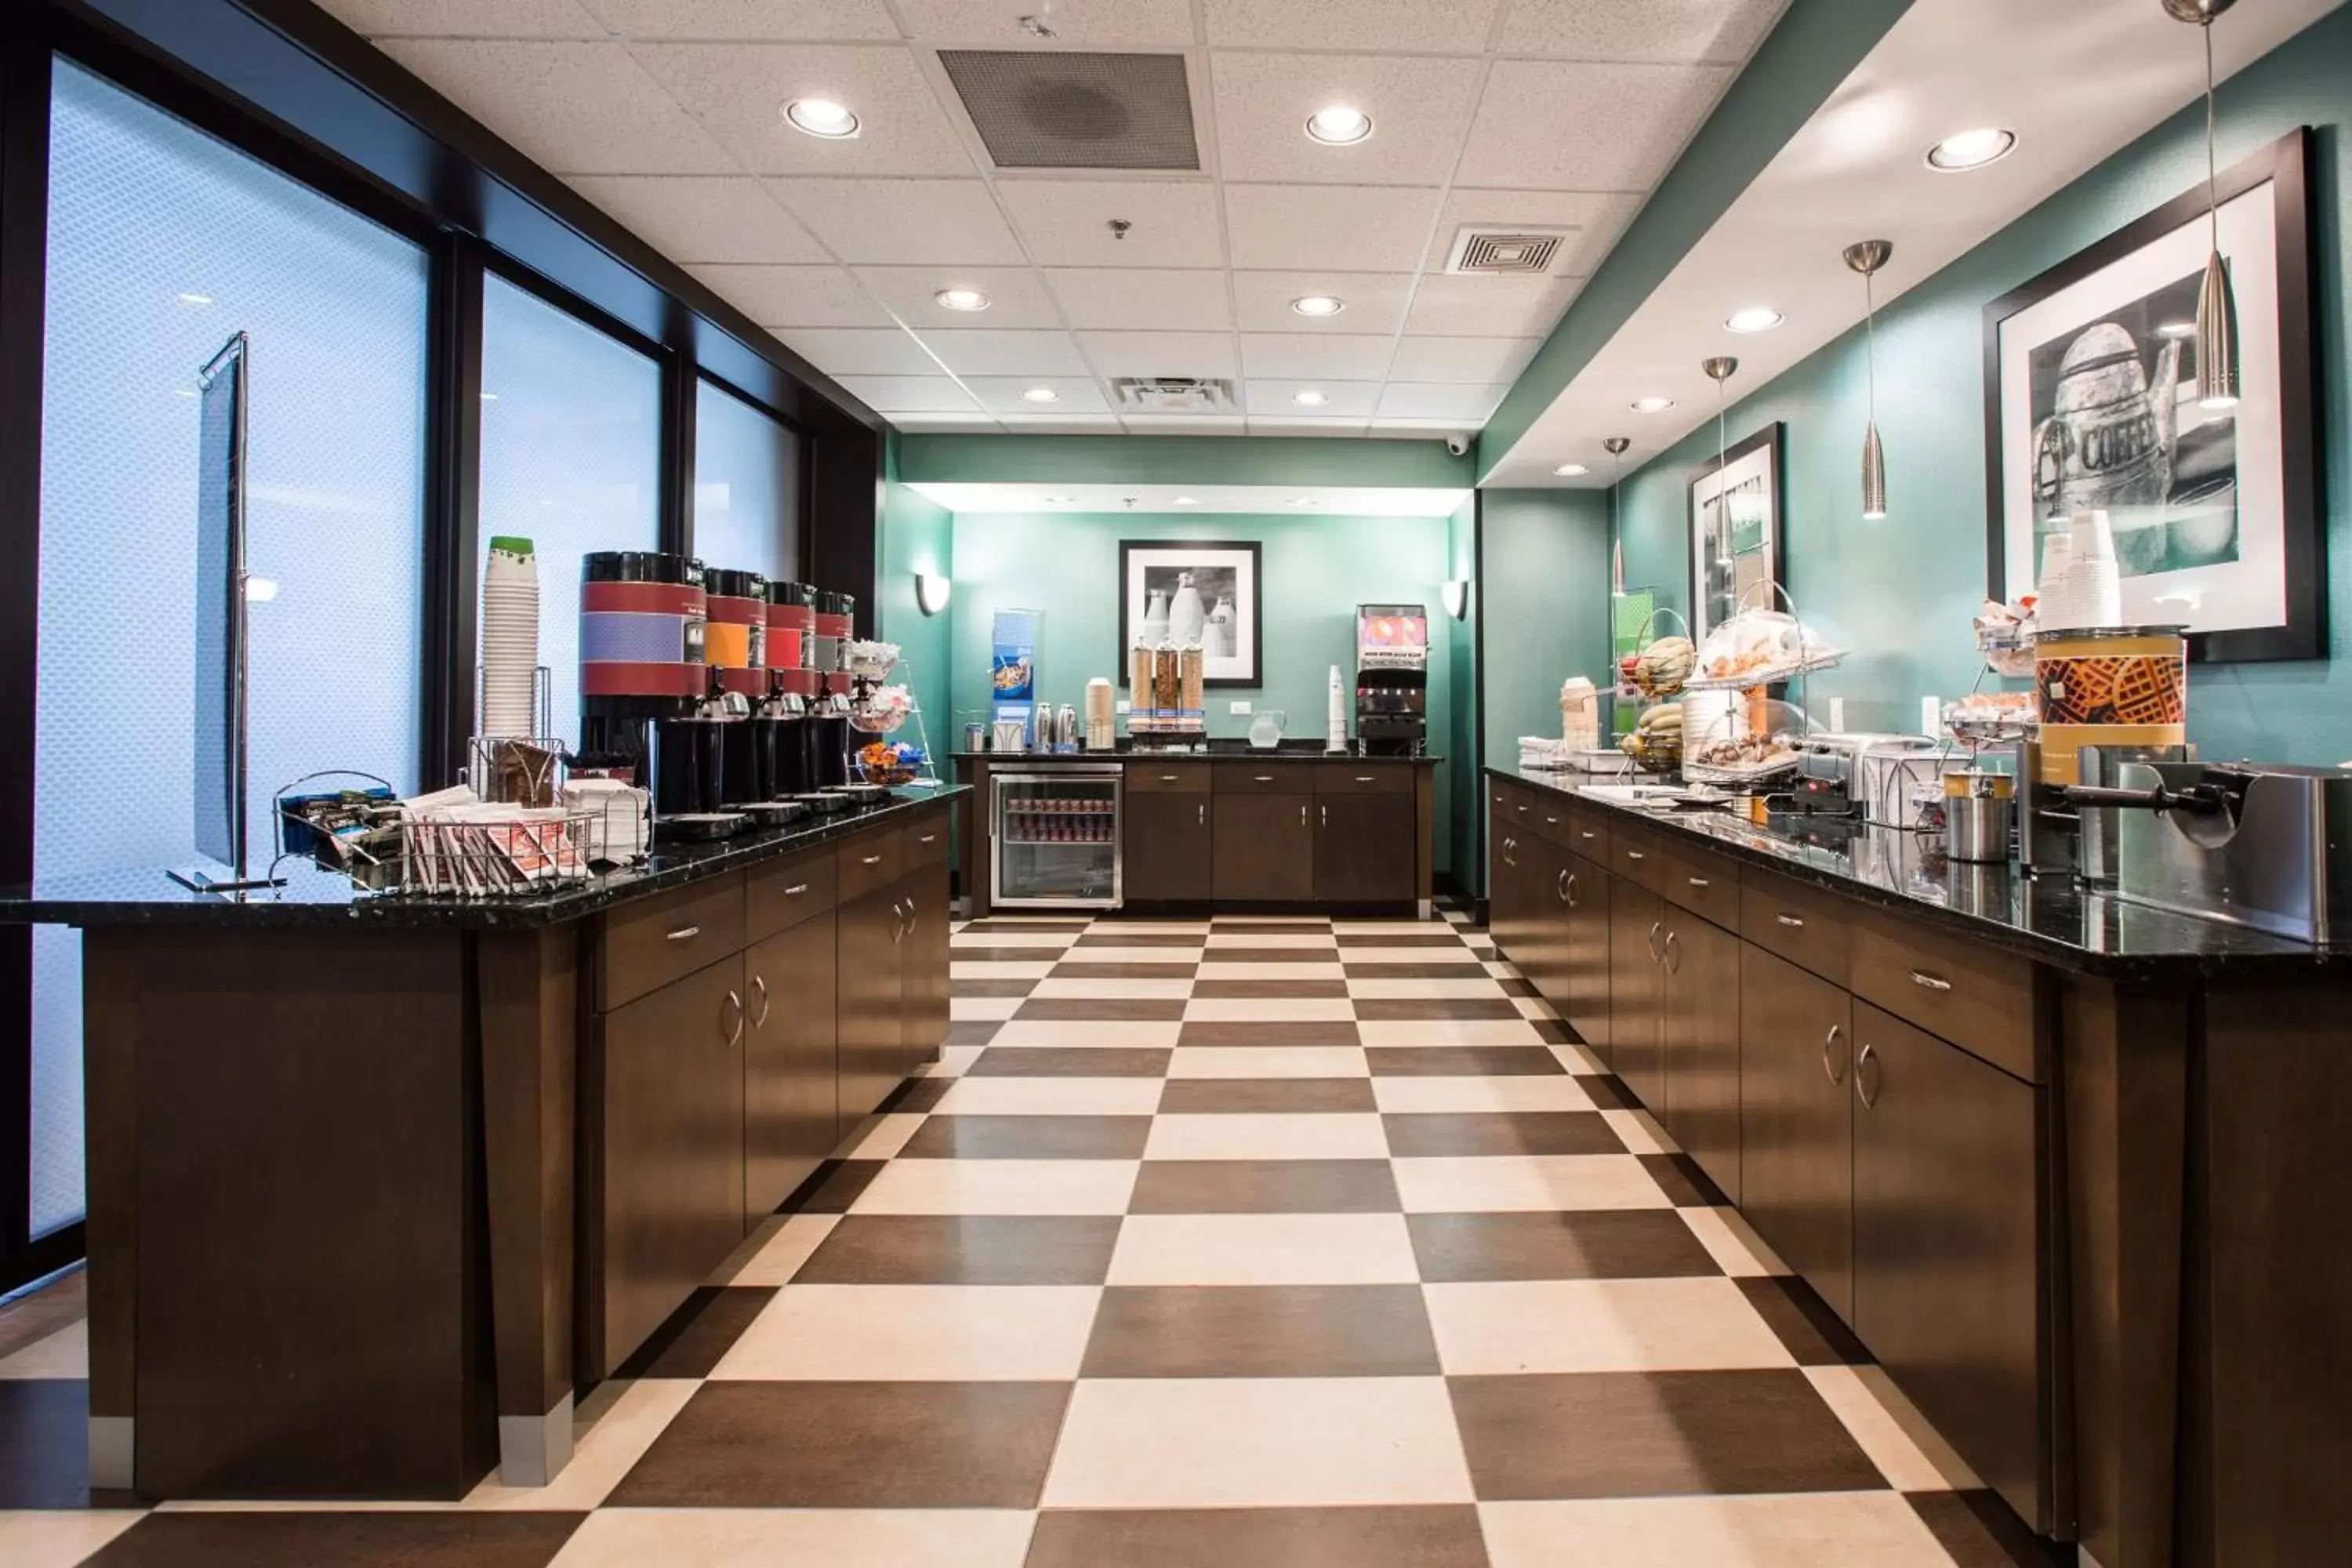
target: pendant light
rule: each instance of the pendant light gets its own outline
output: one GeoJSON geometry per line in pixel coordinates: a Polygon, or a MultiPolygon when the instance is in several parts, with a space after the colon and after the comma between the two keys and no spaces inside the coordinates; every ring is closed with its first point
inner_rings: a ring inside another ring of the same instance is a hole
{"type": "Polygon", "coordinates": [[[1612,591],[1613,595],[1622,596],[1625,591],[1624,587],[1620,513],[1620,487],[1622,483],[1622,457],[1631,445],[1631,438],[1618,436],[1604,438],[1602,445],[1611,457],[1612,468],[1610,496],[1610,532],[1612,546],[1612,591]]]}
{"type": "MultiPolygon", "coordinates": [[[[1713,356],[1702,361],[1701,369],[1716,384],[1718,435],[1718,476],[1727,465],[1727,443],[1726,436],[1726,384],[1739,366],[1738,359],[1730,356],[1713,356]]],[[[1727,511],[1727,501],[1721,502],[1727,511]]]]}
{"type": "Polygon", "coordinates": [[[1874,299],[1871,279],[1891,257],[1891,242],[1882,239],[1861,241],[1847,247],[1843,254],[1847,266],[1864,277],[1865,290],[1866,365],[1868,397],[1868,416],[1861,469],[1862,515],[1865,521],[1881,521],[1886,516],[1886,488],[1883,447],[1875,424],[1874,299]]]}
{"type": "Polygon", "coordinates": [[[2202,31],[2205,68],[2206,142],[2208,159],[2209,254],[2200,291],[2195,345],[2198,402],[2206,410],[2234,408],[2240,398],[2240,363],[2236,347],[2234,295],[2229,273],[2219,248],[2215,77],[2210,24],[2231,7],[2236,0],[2160,0],[2165,11],[2175,19],[2196,26],[2202,31]]]}

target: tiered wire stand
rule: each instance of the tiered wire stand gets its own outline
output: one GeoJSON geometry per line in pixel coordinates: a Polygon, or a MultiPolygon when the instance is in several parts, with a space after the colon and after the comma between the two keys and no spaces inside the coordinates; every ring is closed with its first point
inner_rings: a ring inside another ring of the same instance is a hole
{"type": "Polygon", "coordinates": [[[1686,782],[1746,795],[1768,795],[1796,773],[1799,764],[1798,746],[1815,728],[1803,702],[1806,678],[1836,666],[1846,654],[1808,636],[1802,615],[1783,585],[1768,578],[1751,584],[1735,599],[1733,615],[1708,638],[1737,637],[1737,629],[1749,615],[1785,616],[1787,628],[1779,635],[1784,646],[1793,637],[1794,658],[1720,675],[1707,674],[1708,651],[1702,646],[1692,675],[1684,684],[1685,693],[1732,693],[1739,699],[1724,731],[1694,731],[1685,708],[1683,773],[1686,782]],[[1769,739],[1785,736],[1792,743],[1754,762],[1710,763],[1697,760],[1696,753],[1717,742],[1741,741],[1759,735],[1769,739]],[[1781,607],[1774,608],[1769,595],[1762,608],[1749,603],[1759,588],[1769,588],[1781,607]],[[1776,687],[1784,693],[1777,699],[1770,694],[1776,687]]]}
{"type": "Polygon", "coordinates": [[[877,643],[854,643],[848,660],[850,681],[848,721],[851,731],[865,738],[848,758],[852,768],[863,782],[897,787],[937,788],[940,781],[924,715],[911,682],[912,664],[901,658],[895,646],[877,643]],[[912,722],[918,758],[910,763],[897,756],[868,762],[867,748],[887,743],[912,722]],[[898,687],[887,685],[894,672],[901,678],[898,687]],[[896,690],[903,702],[887,695],[896,690]]]}

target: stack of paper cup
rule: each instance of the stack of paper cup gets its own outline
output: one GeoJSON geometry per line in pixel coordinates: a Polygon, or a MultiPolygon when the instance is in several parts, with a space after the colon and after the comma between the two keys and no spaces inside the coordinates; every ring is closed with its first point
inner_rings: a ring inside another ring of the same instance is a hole
{"type": "Polygon", "coordinates": [[[2072,520],[2072,546],[2067,575],[2069,610],[2076,626],[2114,627],[2124,624],[2119,569],[2109,516],[2105,510],[2076,511],[2072,520]]]}
{"type": "Polygon", "coordinates": [[[533,704],[538,654],[539,584],[532,542],[527,538],[501,536],[491,539],[483,584],[482,626],[482,710],[478,732],[487,736],[518,738],[535,735],[533,704]]]}
{"type": "Polygon", "coordinates": [[[2042,568],[2035,609],[2036,625],[2042,630],[2067,629],[2078,624],[2072,616],[2069,575],[2072,554],[2072,540],[2069,533],[2053,532],[2042,537],[2042,568]]]}

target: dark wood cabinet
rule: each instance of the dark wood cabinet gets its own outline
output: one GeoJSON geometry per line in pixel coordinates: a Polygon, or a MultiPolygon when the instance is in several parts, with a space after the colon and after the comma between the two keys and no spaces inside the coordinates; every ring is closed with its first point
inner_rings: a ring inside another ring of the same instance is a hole
{"type": "Polygon", "coordinates": [[[743,1051],[744,1213],[747,1228],[772,1212],[832,1152],[838,1140],[835,920],[829,912],[756,943],[744,953],[746,1021],[743,1051]]]}
{"type": "MultiPolygon", "coordinates": [[[[1415,895],[1415,803],[1411,794],[1364,786],[1357,793],[1318,795],[1316,800],[1313,852],[1313,894],[1318,900],[1333,904],[1395,903],[1412,900],[1415,895]]],[[[1341,768],[1347,781],[1358,776],[1384,779],[1384,774],[1359,774],[1341,768]]],[[[1402,770],[1389,770],[1409,786],[1412,777],[1402,770]]]]}
{"type": "Polygon", "coordinates": [[[1751,944],[1742,952],[1739,990],[1741,1065],[1739,1207],[1757,1232],[1844,1321],[1853,1323],[1853,1131],[1849,1082],[1854,1048],[1850,1000],[1844,990],[1751,944]]]}
{"type": "Polygon", "coordinates": [[[895,881],[843,903],[837,918],[836,939],[838,1047],[838,1125],[844,1132],[870,1111],[898,1084],[906,1070],[905,1030],[902,1015],[905,922],[904,895],[895,881]]]}
{"type": "MultiPolygon", "coordinates": [[[[901,940],[900,1047],[898,1075],[901,1079],[936,1058],[949,1032],[950,1014],[950,899],[948,861],[942,858],[918,864],[898,883],[904,908],[904,933],[901,940]]],[[[917,827],[917,837],[928,828],[917,827]]]]}
{"type": "MultiPolygon", "coordinates": [[[[1213,897],[1213,816],[1219,806],[1204,787],[1197,792],[1150,789],[1130,792],[1125,801],[1122,837],[1122,898],[1129,901],[1206,901],[1213,897]]],[[[1130,780],[1149,770],[1129,768],[1130,780]]]]}
{"type": "Polygon", "coordinates": [[[1739,1201],[1741,1184],[1739,1172],[1741,1066],[1739,1029],[1740,941],[1735,934],[1669,903],[1662,950],[1661,1043],[1665,1083],[1664,1123],[1673,1137],[1732,1202],[1739,1201]]]}
{"type": "MultiPolygon", "coordinates": [[[[1217,900],[1251,903],[1305,901],[1315,894],[1313,797],[1307,794],[1248,794],[1239,788],[1224,793],[1222,779],[1213,811],[1213,889],[1217,900]]],[[[1253,780],[1247,769],[1229,768],[1220,771],[1253,780]]]]}
{"type": "Polygon", "coordinates": [[[1654,1115],[1663,1119],[1667,1101],[1663,1042],[1662,954],[1665,905],[1659,896],[1627,879],[1612,877],[1609,893],[1610,1049],[1612,1068],[1654,1115]]]}
{"type": "Polygon", "coordinates": [[[1559,960],[1559,981],[1565,995],[1548,998],[1583,1043],[1606,1066],[1611,1065],[1610,993],[1611,877],[1598,865],[1578,854],[1569,852],[1563,858],[1560,889],[1568,912],[1566,935],[1559,960]]]}

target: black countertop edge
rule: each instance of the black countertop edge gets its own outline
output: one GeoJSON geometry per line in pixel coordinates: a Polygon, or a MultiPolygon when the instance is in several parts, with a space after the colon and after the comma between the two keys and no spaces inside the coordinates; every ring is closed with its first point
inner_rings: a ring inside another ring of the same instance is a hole
{"type": "Polygon", "coordinates": [[[1108,763],[1165,763],[1239,762],[1289,763],[1310,763],[1435,765],[1447,760],[1442,755],[1368,755],[1353,752],[1332,753],[1302,749],[1255,750],[1242,744],[1231,748],[1202,751],[1146,751],[1080,752],[1072,753],[972,752],[959,750],[950,753],[952,761],[1013,764],[1108,763]]]}
{"type": "Polygon", "coordinates": [[[1940,836],[1816,817],[1807,824],[1827,841],[1808,843],[1793,837],[1786,818],[1763,826],[1718,810],[1656,811],[1586,794],[1583,777],[1489,766],[1487,776],[1554,794],[1649,828],[1682,836],[1743,863],[1911,917],[1948,931],[1992,943],[2057,968],[2117,980],[2345,978],[2352,975],[2352,951],[2333,951],[2238,925],[2135,903],[2078,884],[2067,875],[2035,876],[2019,868],[1956,864],[1943,855],[1940,836]]]}
{"type": "Polygon", "coordinates": [[[0,924],[209,925],[266,928],[509,931],[541,928],[584,918],[614,906],[845,838],[971,793],[969,785],[944,785],[934,790],[897,792],[888,803],[704,845],[657,846],[648,861],[541,896],[502,900],[469,900],[367,893],[341,876],[291,858],[281,868],[289,879],[284,887],[228,895],[198,894],[182,888],[159,868],[89,873],[0,888],[0,924]]]}

